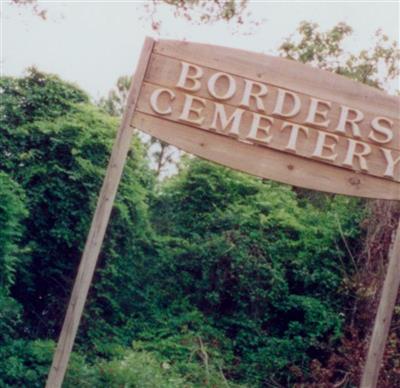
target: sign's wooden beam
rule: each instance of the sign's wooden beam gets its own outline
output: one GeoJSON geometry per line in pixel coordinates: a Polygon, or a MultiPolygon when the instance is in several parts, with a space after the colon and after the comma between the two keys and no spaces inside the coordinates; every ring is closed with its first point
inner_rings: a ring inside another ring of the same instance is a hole
{"type": "Polygon", "coordinates": [[[129,126],[135,109],[142,84],[154,44],[154,39],[146,38],[135,74],[132,81],[127,104],[117,135],[110,160],[97,205],[90,230],[73,289],[66,315],[45,388],[60,388],[62,384],[84,307],[95,269],[98,257],[103,241],[117,190],[131,143],[133,128],[129,126]]]}
{"type": "Polygon", "coordinates": [[[375,388],[378,382],[379,374],[383,358],[385,347],[391,324],[392,317],[398,295],[400,283],[400,221],[399,223],[393,245],[390,253],[386,276],[382,290],[380,301],[369,346],[366,364],[364,370],[361,383],[360,388],[375,388]]]}

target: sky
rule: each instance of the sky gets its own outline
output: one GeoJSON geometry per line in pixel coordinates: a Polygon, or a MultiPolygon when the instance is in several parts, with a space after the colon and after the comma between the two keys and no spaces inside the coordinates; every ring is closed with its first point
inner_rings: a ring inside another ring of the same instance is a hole
{"type": "Polygon", "coordinates": [[[47,20],[43,20],[33,13],[31,7],[17,7],[6,0],[1,0],[1,75],[22,76],[27,67],[34,65],[43,71],[59,74],[64,79],[78,84],[96,100],[105,95],[115,84],[119,76],[133,73],[145,35],[157,38],[179,39],[220,45],[273,54],[282,42],[295,31],[301,21],[306,20],[318,23],[323,30],[331,28],[339,22],[347,22],[354,30],[353,36],[346,41],[346,49],[355,52],[370,47],[374,32],[380,28],[392,39],[399,40],[399,1],[384,2],[350,1],[301,1],[251,1],[249,8],[252,20],[262,21],[261,26],[245,26],[237,32],[237,26],[231,23],[218,22],[213,25],[194,25],[184,19],[174,17],[171,7],[163,6],[158,11],[158,18],[163,21],[158,35],[152,30],[149,14],[145,8],[147,1],[39,1],[39,8],[47,9],[47,20]]]}

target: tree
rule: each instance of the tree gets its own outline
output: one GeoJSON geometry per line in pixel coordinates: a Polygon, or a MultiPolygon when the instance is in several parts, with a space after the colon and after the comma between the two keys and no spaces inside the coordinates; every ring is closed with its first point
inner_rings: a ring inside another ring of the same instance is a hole
{"type": "MultiPolygon", "coordinates": [[[[393,234],[400,219],[400,211],[398,203],[391,201],[371,201],[366,203],[370,217],[363,224],[366,230],[366,237],[356,256],[356,264],[358,269],[348,281],[345,289],[349,295],[348,310],[353,312],[346,316],[345,336],[341,354],[335,356],[331,359],[329,368],[323,368],[320,363],[316,367],[319,379],[333,374],[335,368],[346,368],[347,372],[343,384],[350,381],[358,385],[368,344],[369,332],[368,328],[372,326],[379,298],[380,285],[383,284],[384,268],[387,260],[393,234]]],[[[400,50],[396,41],[392,41],[380,30],[376,31],[371,48],[362,50],[358,53],[345,52],[342,46],[344,39],[352,34],[352,28],[344,23],[340,23],[328,31],[321,32],[317,23],[301,22],[296,35],[292,35],[281,45],[279,52],[282,56],[328,70],[380,89],[398,93],[398,78],[400,74],[400,50]]],[[[379,386],[398,386],[400,382],[395,366],[399,364],[400,334],[398,328],[399,316],[395,314],[384,367],[381,372],[379,386]]],[[[320,196],[300,189],[309,198],[315,198],[320,196]]]]}
{"type": "Polygon", "coordinates": [[[12,3],[18,6],[27,6],[31,7],[33,12],[39,17],[44,20],[46,20],[47,16],[47,12],[46,10],[41,8],[39,5],[37,0],[11,0],[11,4],[12,3]]]}
{"type": "MultiPolygon", "coordinates": [[[[150,137],[142,133],[140,137],[142,139],[147,149],[148,155],[152,162],[152,166],[155,172],[157,177],[161,178],[164,173],[178,163],[181,153],[177,148],[153,137],[150,137]]],[[[116,86],[108,93],[108,96],[100,99],[97,104],[101,109],[112,116],[121,118],[126,106],[131,79],[129,76],[122,76],[118,78],[116,86]]]]}
{"type": "MultiPolygon", "coordinates": [[[[51,337],[56,334],[61,323],[98,195],[107,164],[118,121],[102,113],[88,103],[88,97],[78,88],[62,81],[57,77],[31,69],[26,77],[17,79],[10,77],[1,78],[3,101],[1,123],[2,135],[0,139],[0,165],[26,192],[26,206],[30,213],[24,222],[25,231],[20,245],[29,247],[29,258],[16,270],[16,282],[11,293],[25,308],[27,332],[33,337],[51,337]]],[[[148,168],[140,143],[137,138],[132,145],[132,152],[128,160],[102,255],[99,274],[111,266],[119,265],[119,260],[137,254],[148,244],[151,234],[147,218],[147,191],[152,185],[152,176],[148,168]]],[[[100,290],[103,284],[101,280],[96,283],[100,290]]]]}
{"type": "MultiPolygon", "coordinates": [[[[173,8],[175,17],[180,17],[197,24],[206,23],[214,23],[218,21],[223,21],[227,22],[232,21],[238,25],[242,25],[248,23],[257,25],[260,23],[251,18],[251,14],[248,10],[248,0],[215,0],[211,1],[207,0],[152,0],[144,3],[144,6],[149,16],[153,30],[159,31],[161,27],[161,20],[158,16],[159,9],[164,5],[173,8]]],[[[47,11],[39,6],[38,0],[11,0],[12,4],[19,6],[31,7],[35,14],[44,20],[47,18],[47,11]]]]}
{"type": "Polygon", "coordinates": [[[382,30],[377,30],[373,39],[373,45],[369,50],[364,49],[357,53],[345,52],[342,46],[345,39],[351,35],[353,31],[351,27],[345,23],[339,23],[331,29],[325,32],[321,32],[317,23],[306,22],[302,22],[297,30],[297,35],[290,36],[279,48],[279,54],[284,57],[314,66],[322,69],[340,74],[360,82],[382,89],[387,88],[390,81],[396,81],[400,73],[399,63],[400,59],[400,52],[397,41],[390,41],[387,35],[384,34],[382,30]]]}
{"type": "Polygon", "coordinates": [[[129,76],[122,76],[118,78],[116,85],[113,89],[109,91],[107,98],[101,98],[98,103],[98,106],[107,113],[112,116],[118,117],[122,117],[122,115],[126,106],[129,88],[130,87],[131,79],[129,76]]]}
{"type": "Polygon", "coordinates": [[[343,281],[354,271],[353,263],[341,236],[338,222],[343,226],[347,243],[354,247],[360,232],[358,226],[363,217],[363,203],[356,199],[326,196],[324,203],[317,206],[304,202],[289,187],[257,179],[193,158],[181,173],[165,184],[152,212],[153,222],[161,234],[170,238],[169,246],[164,251],[163,289],[177,298],[185,298],[208,317],[232,341],[235,355],[239,360],[235,368],[237,377],[257,386],[277,381],[286,387],[289,383],[306,381],[308,371],[304,366],[314,358],[321,360],[327,355],[333,353],[341,335],[342,319],[345,298],[339,291],[343,281]]]}
{"type": "Polygon", "coordinates": [[[11,289],[15,282],[15,276],[23,262],[24,251],[20,245],[20,241],[23,233],[23,228],[22,221],[27,215],[24,193],[19,186],[6,174],[0,171],[0,276],[0,347],[13,338],[16,334],[17,328],[21,322],[21,306],[15,299],[11,297],[11,289]]]}
{"type": "Polygon", "coordinates": [[[22,252],[19,245],[23,232],[22,221],[27,215],[24,193],[18,185],[6,174],[0,171],[0,228],[1,232],[0,239],[0,295],[8,295],[11,288],[15,281],[15,274],[20,264],[22,252]]]}
{"type": "Polygon", "coordinates": [[[248,0],[242,0],[238,1],[232,0],[215,0],[211,1],[205,0],[152,0],[145,5],[145,6],[150,17],[152,28],[157,31],[161,28],[162,23],[157,14],[162,5],[168,5],[173,8],[175,16],[183,18],[196,24],[210,23],[214,23],[219,21],[223,21],[227,22],[232,21],[237,24],[240,25],[250,21],[250,13],[247,12],[248,0]]]}

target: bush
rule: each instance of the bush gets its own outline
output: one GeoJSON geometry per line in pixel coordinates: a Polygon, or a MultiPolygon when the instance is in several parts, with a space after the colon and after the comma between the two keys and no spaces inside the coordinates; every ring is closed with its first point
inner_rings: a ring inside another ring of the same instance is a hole
{"type": "Polygon", "coordinates": [[[15,299],[10,296],[10,291],[15,281],[15,277],[18,267],[22,266],[25,252],[20,246],[20,241],[23,231],[22,221],[27,215],[25,203],[25,197],[23,191],[18,184],[13,181],[8,175],[0,171],[0,347],[7,341],[15,337],[21,322],[22,307],[15,299]]]}
{"type": "MultiPolygon", "coordinates": [[[[0,348],[0,388],[26,387],[33,388],[42,388],[45,384],[46,379],[48,375],[55,347],[55,342],[47,340],[42,340],[28,341],[20,339],[9,342],[0,348]]],[[[68,388],[87,388],[96,386],[96,380],[97,376],[95,368],[89,366],[80,354],[72,353],[65,379],[63,387],[68,388]]]]}
{"type": "Polygon", "coordinates": [[[214,327],[220,330],[232,341],[235,355],[240,361],[236,377],[263,384],[273,378],[287,385],[291,378],[288,367],[293,364],[303,370],[313,357],[324,359],[332,352],[342,332],[344,297],[339,292],[345,278],[355,269],[342,239],[346,239],[350,246],[359,234],[358,224],[362,218],[363,208],[361,201],[341,197],[325,196],[315,205],[302,199],[289,187],[255,179],[194,158],[180,175],[173,178],[163,189],[153,211],[153,218],[161,233],[165,235],[167,247],[162,251],[162,295],[173,295],[174,299],[185,298],[208,317],[214,327]],[[345,225],[346,235],[341,235],[341,225],[345,225]]]}
{"type": "Polygon", "coordinates": [[[124,387],[129,388],[152,388],[156,387],[163,388],[172,388],[187,387],[184,380],[170,371],[167,363],[160,363],[151,353],[143,351],[127,351],[121,360],[114,360],[106,363],[100,364],[99,381],[99,386],[114,388],[124,387]]]}
{"type": "Polygon", "coordinates": [[[22,189],[4,172],[0,171],[0,261],[0,294],[8,294],[10,287],[14,284],[15,278],[15,274],[20,263],[21,250],[18,245],[23,231],[21,221],[27,214],[25,202],[25,197],[22,189]]]}
{"type": "MultiPolygon", "coordinates": [[[[31,70],[26,77],[20,79],[8,77],[1,78],[2,96],[4,100],[0,141],[0,166],[25,190],[29,215],[24,221],[25,232],[21,241],[21,245],[29,245],[30,251],[29,258],[18,266],[10,265],[11,253],[6,256],[7,262],[2,258],[0,249],[0,267],[6,263],[9,270],[0,272],[0,276],[17,274],[13,295],[25,308],[25,318],[26,332],[33,338],[46,338],[54,336],[59,330],[95,207],[114,139],[118,121],[88,104],[88,98],[78,87],[62,81],[58,77],[31,70]]],[[[125,325],[126,317],[136,306],[131,290],[136,278],[134,262],[140,267],[147,251],[151,251],[152,234],[147,215],[147,189],[152,183],[152,177],[144,158],[144,151],[136,137],[124,170],[124,174],[100,258],[94,291],[85,311],[94,319],[83,319],[81,334],[85,334],[92,328],[88,322],[95,324],[102,319],[102,329],[125,325]],[[124,290],[119,286],[123,282],[128,287],[124,290]]]]}

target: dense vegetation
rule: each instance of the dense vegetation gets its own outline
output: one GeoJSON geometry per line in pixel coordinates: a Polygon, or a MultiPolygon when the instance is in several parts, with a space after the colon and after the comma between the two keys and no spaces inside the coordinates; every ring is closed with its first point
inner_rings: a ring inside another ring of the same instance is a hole
{"type": "MultiPolygon", "coordinates": [[[[365,224],[371,216],[370,203],[357,199],[309,192],[247,176],[195,158],[183,158],[177,175],[160,182],[150,168],[147,146],[136,136],[130,153],[65,383],[65,387],[265,387],[291,386],[298,384],[329,387],[341,380],[348,386],[356,386],[358,376],[349,364],[348,327],[354,320],[354,304],[361,300],[358,258],[367,234],[365,224]]],[[[2,101],[0,129],[0,387],[42,387],[46,377],[93,211],[114,137],[117,120],[89,102],[88,96],[76,86],[31,68],[24,78],[1,78],[2,101]]],[[[303,46],[284,46],[285,52],[294,58],[310,48],[303,41],[303,46]]],[[[348,31],[339,26],[335,33],[339,41],[348,31]]],[[[393,366],[400,362],[395,353],[390,360],[393,366]]],[[[389,371],[391,382],[396,382],[396,372],[389,371]]],[[[362,72],[360,68],[351,75],[355,78],[362,72]]]]}

